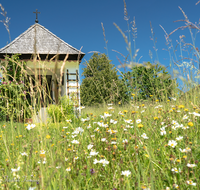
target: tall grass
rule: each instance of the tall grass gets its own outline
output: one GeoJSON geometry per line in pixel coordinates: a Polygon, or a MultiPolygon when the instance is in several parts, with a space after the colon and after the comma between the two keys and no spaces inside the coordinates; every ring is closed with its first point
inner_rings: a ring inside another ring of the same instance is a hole
{"type": "MultiPolygon", "coordinates": [[[[0,189],[114,189],[187,189],[199,189],[200,179],[199,165],[200,155],[200,138],[199,124],[200,126],[199,88],[195,87],[186,93],[178,94],[176,88],[174,91],[174,97],[170,100],[159,102],[153,96],[146,101],[142,100],[134,101],[134,97],[127,105],[100,105],[97,107],[78,107],[81,112],[80,118],[74,115],[70,118],[66,118],[63,113],[63,121],[54,120],[50,120],[46,123],[27,123],[19,111],[18,117],[21,121],[13,119],[12,115],[17,114],[12,111],[15,107],[8,107],[11,111],[6,120],[0,123],[0,189]]],[[[43,86],[39,86],[37,78],[38,73],[33,70],[35,76],[35,87],[32,81],[26,87],[31,89],[31,102],[30,106],[35,108],[30,112],[32,117],[42,106],[40,100],[43,86]]],[[[129,63],[132,66],[137,63],[137,50],[134,45],[134,52],[130,53],[131,49],[128,39],[119,27],[118,28],[123,35],[127,44],[131,59],[129,63]]],[[[18,104],[23,107],[23,111],[30,110],[29,105],[24,107],[21,99],[18,104]]],[[[9,83],[9,78],[5,68],[4,77],[5,82],[9,83]]],[[[169,38],[170,35],[166,34],[166,40],[170,43],[172,43],[169,38]]],[[[127,11],[125,2],[124,0],[125,15],[127,20],[127,11]]],[[[27,71],[23,70],[24,77],[28,75],[27,71]]],[[[195,84],[191,77],[188,83],[195,84]]],[[[48,94],[43,93],[44,99],[47,98],[48,94]]],[[[11,60],[16,63],[20,67],[19,61],[11,60]]],[[[190,88],[196,86],[187,84],[190,88]]],[[[134,27],[137,27],[133,21],[134,27]]],[[[47,100],[47,107],[49,107],[47,100]]]]}

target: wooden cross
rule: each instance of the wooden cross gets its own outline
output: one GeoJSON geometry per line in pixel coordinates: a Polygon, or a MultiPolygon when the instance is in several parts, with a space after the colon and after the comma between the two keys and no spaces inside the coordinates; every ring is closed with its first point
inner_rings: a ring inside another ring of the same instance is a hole
{"type": "Polygon", "coordinates": [[[39,13],[37,9],[35,10],[37,11],[32,13],[36,13],[36,18],[35,23],[38,23],[38,12],[40,15],[40,11],[39,13]]]}

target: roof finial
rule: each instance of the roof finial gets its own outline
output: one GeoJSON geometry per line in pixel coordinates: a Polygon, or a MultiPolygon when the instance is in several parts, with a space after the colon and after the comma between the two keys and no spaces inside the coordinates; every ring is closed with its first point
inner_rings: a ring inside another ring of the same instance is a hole
{"type": "Polygon", "coordinates": [[[39,13],[37,9],[35,10],[37,11],[32,13],[36,13],[36,18],[35,23],[38,23],[38,12],[40,15],[40,11],[39,13]]]}

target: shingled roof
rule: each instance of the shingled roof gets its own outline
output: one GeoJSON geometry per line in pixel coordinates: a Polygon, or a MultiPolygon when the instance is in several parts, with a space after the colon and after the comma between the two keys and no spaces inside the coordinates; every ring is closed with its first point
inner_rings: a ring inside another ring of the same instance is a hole
{"type": "Polygon", "coordinates": [[[81,55],[81,59],[85,54],[70,45],[62,40],[43,26],[37,23],[33,25],[27,30],[10,43],[4,47],[0,49],[0,54],[17,54],[15,53],[22,54],[36,54],[34,53],[41,54],[51,55],[60,54],[81,55]]]}

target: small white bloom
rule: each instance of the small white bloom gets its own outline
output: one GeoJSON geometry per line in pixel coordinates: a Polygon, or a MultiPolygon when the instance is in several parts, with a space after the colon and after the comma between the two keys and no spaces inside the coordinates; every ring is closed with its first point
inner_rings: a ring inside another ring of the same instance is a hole
{"type": "Polygon", "coordinates": [[[102,138],[101,141],[104,142],[106,141],[106,138],[102,138]]]}
{"type": "Polygon", "coordinates": [[[76,109],[79,110],[86,108],[83,106],[81,106],[76,109]]]}
{"type": "Polygon", "coordinates": [[[98,162],[101,163],[102,163],[105,168],[106,163],[107,164],[110,164],[108,163],[110,162],[105,159],[102,159],[98,162]]]}
{"type": "Polygon", "coordinates": [[[20,170],[20,167],[16,168],[18,169],[13,169],[11,168],[12,173],[13,172],[16,172],[20,170]]]}
{"type": "Polygon", "coordinates": [[[74,140],[70,142],[74,144],[79,144],[79,141],[78,140],[74,140]]]}
{"type": "Polygon", "coordinates": [[[130,119],[123,120],[127,123],[132,124],[132,120],[131,119],[130,119]]]}
{"type": "Polygon", "coordinates": [[[194,164],[189,164],[188,162],[187,167],[192,168],[198,165],[194,164]]]}
{"type": "Polygon", "coordinates": [[[29,187],[29,189],[27,190],[33,190],[37,188],[35,187],[29,187]]]}
{"type": "Polygon", "coordinates": [[[177,173],[181,172],[180,167],[179,170],[176,168],[172,168],[171,172],[172,170],[172,172],[177,173]]]}
{"type": "Polygon", "coordinates": [[[137,124],[141,123],[141,119],[137,119],[136,122],[137,124]]]}
{"type": "Polygon", "coordinates": [[[183,136],[180,136],[175,139],[178,141],[183,139],[183,136]]]}
{"type": "Polygon", "coordinates": [[[188,117],[189,116],[185,115],[183,116],[183,120],[186,119],[188,119],[188,117]]]}
{"type": "Polygon", "coordinates": [[[94,159],[93,164],[96,164],[100,162],[96,159],[94,159]]]}
{"type": "Polygon", "coordinates": [[[24,152],[20,154],[23,156],[28,156],[28,154],[24,152]]]}
{"type": "Polygon", "coordinates": [[[126,143],[128,143],[128,141],[129,140],[125,139],[121,142],[126,143]]]}
{"type": "Polygon", "coordinates": [[[140,136],[144,138],[144,139],[148,139],[150,137],[147,137],[146,133],[144,133],[140,136]]]}
{"type": "Polygon", "coordinates": [[[87,127],[87,129],[91,128],[91,124],[90,123],[87,127]]]}
{"type": "Polygon", "coordinates": [[[113,120],[114,119],[110,119],[110,123],[117,124],[117,121],[113,120]]]}
{"type": "Polygon", "coordinates": [[[173,140],[169,140],[168,145],[174,148],[177,144],[177,142],[173,140]]]}
{"type": "Polygon", "coordinates": [[[67,171],[71,171],[71,168],[69,167],[65,170],[67,171]]]}
{"type": "Polygon", "coordinates": [[[176,98],[171,97],[172,100],[176,101],[176,98]]]}
{"type": "Polygon", "coordinates": [[[29,124],[26,128],[29,130],[35,128],[36,125],[34,124],[29,124]]]}
{"type": "Polygon", "coordinates": [[[90,156],[94,156],[98,155],[99,152],[96,152],[96,151],[92,149],[90,153],[90,156]]]}
{"type": "Polygon", "coordinates": [[[113,141],[112,140],[111,144],[117,144],[117,142],[113,141]]]}
{"type": "Polygon", "coordinates": [[[132,173],[128,170],[124,171],[122,171],[121,175],[123,175],[127,177],[132,173]]]}
{"type": "Polygon", "coordinates": [[[194,184],[192,180],[188,180],[187,183],[189,185],[196,186],[196,184],[195,182],[194,184]]]}
{"type": "Polygon", "coordinates": [[[68,122],[72,122],[72,120],[70,118],[69,120],[65,120],[68,122]]]}
{"type": "Polygon", "coordinates": [[[57,166],[56,169],[60,169],[61,167],[62,166],[57,166]]]}
{"type": "Polygon", "coordinates": [[[69,127],[63,127],[65,129],[69,127]]]}
{"type": "Polygon", "coordinates": [[[87,147],[89,150],[93,147],[92,143],[91,145],[90,143],[87,147]]]}
{"type": "Polygon", "coordinates": [[[65,161],[68,161],[68,158],[65,157],[65,161]]]}

